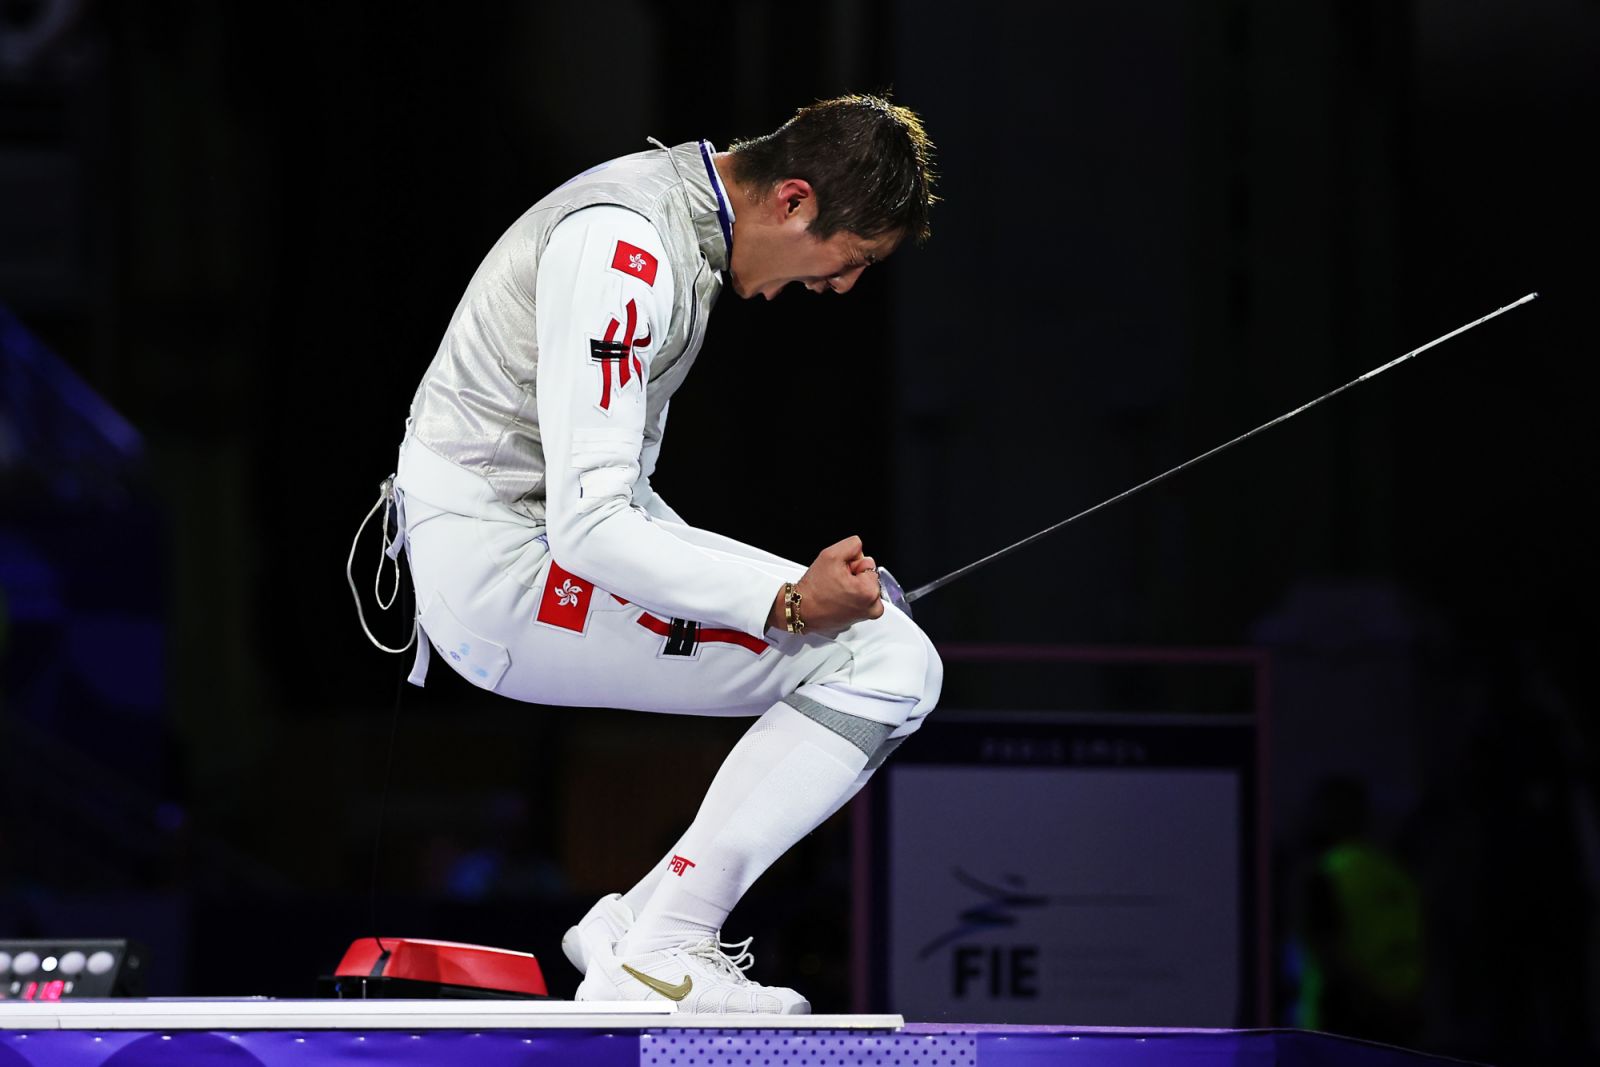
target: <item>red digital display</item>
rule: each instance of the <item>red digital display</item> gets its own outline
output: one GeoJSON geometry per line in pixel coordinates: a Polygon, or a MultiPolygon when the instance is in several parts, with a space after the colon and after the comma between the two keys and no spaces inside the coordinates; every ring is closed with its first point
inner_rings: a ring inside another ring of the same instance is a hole
{"type": "Polygon", "coordinates": [[[30,1001],[60,1001],[67,991],[68,983],[64,980],[54,980],[42,984],[36,981],[30,982],[24,987],[20,995],[20,999],[30,1001]]]}

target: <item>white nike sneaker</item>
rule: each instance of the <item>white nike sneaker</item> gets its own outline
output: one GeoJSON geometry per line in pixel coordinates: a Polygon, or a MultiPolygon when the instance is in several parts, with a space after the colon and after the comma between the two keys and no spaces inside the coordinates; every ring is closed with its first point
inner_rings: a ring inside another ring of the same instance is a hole
{"type": "Polygon", "coordinates": [[[680,1012],[727,1014],[810,1014],[810,1003],[793,989],[761,985],[748,979],[744,972],[754,961],[748,950],[751,941],[727,945],[710,937],[695,944],[622,958],[591,958],[588,970],[576,993],[576,1001],[673,1000],[680,1012]],[[733,949],[739,954],[730,957],[725,949],[733,949]]]}
{"type": "Polygon", "coordinates": [[[603,897],[573,926],[568,929],[562,938],[561,947],[567,958],[580,973],[587,973],[592,961],[599,958],[614,957],[616,945],[634,923],[635,917],[620,895],[613,893],[603,897]]]}

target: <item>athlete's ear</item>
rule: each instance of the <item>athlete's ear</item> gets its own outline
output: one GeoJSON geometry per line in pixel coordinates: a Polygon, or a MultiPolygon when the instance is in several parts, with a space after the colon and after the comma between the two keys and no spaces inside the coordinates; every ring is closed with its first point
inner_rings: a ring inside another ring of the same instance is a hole
{"type": "Polygon", "coordinates": [[[805,179],[791,178],[783,181],[777,185],[774,203],[778,223],[786,222],[792,219],[798,219],[808,224],[816,209],[816,204],[813,189],[805,179]]]}

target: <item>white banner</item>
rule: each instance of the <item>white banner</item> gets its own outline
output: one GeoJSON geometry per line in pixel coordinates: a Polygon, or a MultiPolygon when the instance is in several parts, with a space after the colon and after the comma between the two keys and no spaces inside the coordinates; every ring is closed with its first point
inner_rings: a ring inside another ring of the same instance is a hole
{"type": "Polygon", "coordinates": [[[1240,774],[1226,769],[965,766],[890,762],[887,777],[888,1002],[894,1010],[917,1020],[1094,1025],[1229,1027],[1236,1025],[1241,983],[1240,774]]]}

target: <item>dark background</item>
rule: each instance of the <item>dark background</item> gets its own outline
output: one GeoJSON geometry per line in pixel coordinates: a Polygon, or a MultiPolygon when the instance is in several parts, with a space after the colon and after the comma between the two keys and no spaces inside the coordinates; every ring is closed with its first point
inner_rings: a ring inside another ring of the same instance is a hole
{"type": "MultiPolygon", "coordinates": [[[[130,425],[8,373],[0,416],[0,935],[134,931],[155,944],[154,993],[299,993],[373,926],[538,951],[558,993],[571,988],[554,940],[595,894],[627,885],[685,821],[740,724],[510,705],[437,670],[420,692],[360,635],[342,572],[355,528],[393,464],[410,395],[476,262],[512,218],[565,177],[645,143],[755,136],[821,95],[887,88],[926,119],[943,170],[932,242],[869,272],[845,299],[792,291],[768,306],[725,297],[674,420],[655,483],[686,519],[801,560],[852,531],[912,586],[1121,490],[1534,289],[1541,299],[917,606],[936,642],[1265,647],[1273,651],[1272,818],[1278,931],[1286,946],[1319,783],[1348,775],[1370,799],[1373,835],[1423,887],[1430,949],[1419,1046],[1510,1062],[1568,1061],[1596,1046],[1600,834],[1596,834],[1593,462],[1594,152],[1600,7],[1591,0],[989,4],[910,3],[482,4],[404,13],[384,6],[5,1],[0,21],[0,299],[23,328],[130,425]],[[613,774],[651,774],[682,798],[646,815],[592,787],[613,774]]],[[[738,914],[768,947],[764,977],[795,982],[825,1011],[847,1008],[847,820],[841,816],[785,857],[738,914]]],[[[998,683],[1012,705],[1061,706],[1060,681],[1040,671],[1000,679],[952,671],[947,706],[979,706],[998,683]]],[[[1075,682],[1074,704],[1133,707],[1188,699],[1120,671],[1075,682]]]]}

